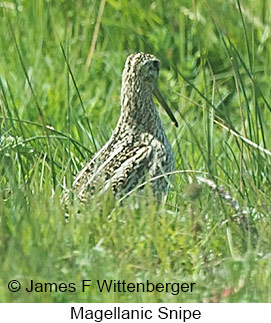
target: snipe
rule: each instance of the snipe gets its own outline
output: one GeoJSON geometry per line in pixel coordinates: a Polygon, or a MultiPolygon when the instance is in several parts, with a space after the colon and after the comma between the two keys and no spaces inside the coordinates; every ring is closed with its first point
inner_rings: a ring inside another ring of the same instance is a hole
{"type": "Polygon", "coordinates": [[[157,81],[160,67],[160,62],[155,56],[144,53],[136,53],[129,56],[126,61],[122,77],[121,102],[121,112],[119,120],[115,129],[110,139],[94,156],[78,174],[75,179],[73,184],[74,198],[79,200],[84,203],[96,192],[105,191],[110,188],[113,190],[114,195],[123,195],[129,192],[145,181],[150,179],[150,185],[154,194],[159,195],[167,191],[169,182],[167,173],[174,170],[174,155],[170,144],[167,138],[157,111],[152,99],[152,95],[154,94],[169,116],[175,125],[179,126],[166,102],[158,89],[157,81]],[[158,179],[151,179],[161,175],[158,179]]]}

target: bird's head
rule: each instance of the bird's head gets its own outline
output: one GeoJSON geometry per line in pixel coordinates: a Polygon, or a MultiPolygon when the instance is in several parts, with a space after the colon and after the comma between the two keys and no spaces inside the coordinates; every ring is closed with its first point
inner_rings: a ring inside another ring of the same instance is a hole
{"type": "Polygon", "coordinates": [[[127,98],[134,94],[142,98],[150,97],[154,94],[173,122],[177,128],[178,127],[178,123],[168,105],[167,104],[158,87],[158,81],[157,83],[160,67],[160,61],[153,55],[141,52],[132,54],[127,58],[123,72],[122,79],[122,96],[127,98]]]}
{"type": "Polygon", "coordinates": [[[144,91],[148,90],[152,92],[157,85],[157,81],[160,67],[160,61],[153,55],[140,52],[141,53],[135,53],[128,56],[123,73],[123,80],[127,85],[127,81],[131,85],[135,86],[137,91],[144,91]]]}

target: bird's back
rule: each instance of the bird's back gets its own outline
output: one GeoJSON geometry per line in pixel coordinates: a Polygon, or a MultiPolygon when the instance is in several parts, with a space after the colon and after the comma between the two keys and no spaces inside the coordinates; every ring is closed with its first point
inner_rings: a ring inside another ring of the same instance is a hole
{"type": "Polygon", "coordinates": [[[117,138],[113,135],[107,144],[97,152],[88,164],[79,172],[74,181],[73,186],[75,197],[84,202],[88,200],[95,192],[100,193],[112,189],[114,195],[122,195],[126,194],[147,180],[150,180],[150,185],[154,193],[166,192],[169,181],[166,173],[174,170],[174,159],[172,149],[164,133],[162,138],[156,138],[152,135],[148,133],[143,133],[131,134],[127,133],[121,135],[122,139],[117,138]]]}

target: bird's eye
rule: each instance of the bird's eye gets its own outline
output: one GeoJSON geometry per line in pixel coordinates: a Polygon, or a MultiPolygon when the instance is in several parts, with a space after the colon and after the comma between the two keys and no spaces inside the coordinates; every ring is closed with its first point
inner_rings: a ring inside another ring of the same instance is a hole
{"type": "Polygon", "coordinates": [[[159,69],[159,65],[160,65],[158,60],[154,60],[153,62],[153,66],[155,69],[159,69]]]}

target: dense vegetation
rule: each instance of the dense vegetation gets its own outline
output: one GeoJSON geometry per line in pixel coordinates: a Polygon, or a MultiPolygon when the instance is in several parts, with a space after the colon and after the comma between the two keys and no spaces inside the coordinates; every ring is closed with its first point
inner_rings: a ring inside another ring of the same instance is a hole
{"type": "Polygon", "coordinates": [[[177,302],[227,301],[236,302],[271,302],[271,237],[270,198],[271,112],[270,91],[271,31],[270,27],[271,9],[268,1],[213,0],[209,1],[173,0],[107,1],[89,0],[66,1],[14,0],[14,2],[0,2],[0,183],[0,264],[0,300],[6,302],[20,301],[43,302],[119,302],[154,302],[158,301],[177,302]],[[145,51],[156,55],[162,63],[159,85],[179,122],[179,128],[174,128],[169,119],[158,106],[168,136],[175,152],[177,173],[165,204],[159,203],[147,192],[137,205],[131,197],[119,205],[108,195],[88,206],[84,215],[78,220],[72,213],[69,223],[65,223],[60,198],[64,182],[69,188],[74,175],[109,138],[118,120],[120,105],[121,72],[127,55],[136,51],[145,51]],[[75,282],[78,286],[82,279],[119,279],[128,282],[196,282],[194,293],[184,293],[174,296],[169,293],[101,293],[94,287],[86,293],[76,292],[27,293],[23,290],[12,294],[7,288],[8,281],[18,279],[24,287],[32,279],[36,282],[75,282]],[[200,188],[196,183],[196,175],[212,179],[227,190],[248,213],[243,217],[215,192],[206,187],[200,188]]]}

